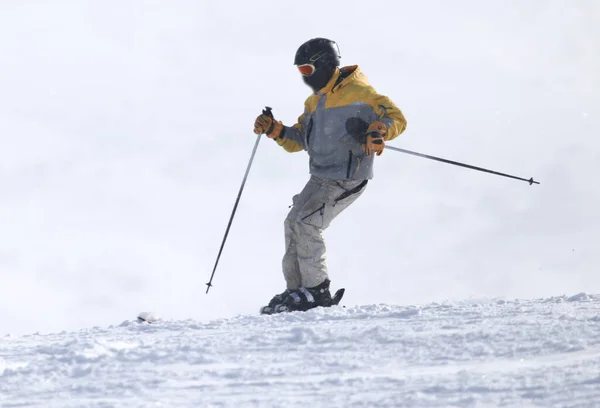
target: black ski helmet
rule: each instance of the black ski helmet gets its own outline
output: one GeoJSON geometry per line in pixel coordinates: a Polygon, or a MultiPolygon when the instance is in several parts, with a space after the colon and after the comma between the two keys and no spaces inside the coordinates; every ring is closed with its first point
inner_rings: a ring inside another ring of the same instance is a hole
{"type": "Polygon", "coordinates": [[[327,65],[335,67],[339,66],[341,57],[338,46],[336,42],[325,38],[313,38],[302,44],[297,50],[294,61],[294,65],[312,64],[317,68],[327,65]]]}

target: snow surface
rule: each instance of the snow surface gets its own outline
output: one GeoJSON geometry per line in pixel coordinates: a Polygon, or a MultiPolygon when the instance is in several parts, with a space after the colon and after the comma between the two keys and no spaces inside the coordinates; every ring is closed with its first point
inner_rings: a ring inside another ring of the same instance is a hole
{"type": "Polygon", "coordinates": [[[372,305],[346,308],[339,307],[273,316],[248,315],[206,322],[166,320],[151,324],[126,321],[116,326],[45,335],[5,336],[0,339],[0,406],[4,408],[27,407],[344,407],[519,407],[542,406],[565,407],[600,407],[600,296],[581,293],[575,296],[513,301],[496,300],[435,303],[419,306],[372,305]]]}

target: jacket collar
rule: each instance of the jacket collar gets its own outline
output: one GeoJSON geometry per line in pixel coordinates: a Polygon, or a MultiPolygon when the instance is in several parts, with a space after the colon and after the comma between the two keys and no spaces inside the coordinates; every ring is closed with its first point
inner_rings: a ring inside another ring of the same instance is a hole
{"type": "Polygon", "coordinates": [[[326,86],[315,93],[317,95],[323,95],[328,94],[334,91],[334,89],[338,88],[353,80],[357,79],[361,74],[358,65],[354,65],[341,68],[336,68],[336,69],[332,77],[329,81],[326,86]]]}

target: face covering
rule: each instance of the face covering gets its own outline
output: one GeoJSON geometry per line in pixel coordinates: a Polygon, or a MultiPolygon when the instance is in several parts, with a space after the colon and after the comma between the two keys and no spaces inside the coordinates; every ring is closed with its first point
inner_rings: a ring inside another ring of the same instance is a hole
{"type": "Polygon", "coordinates": [[[302,76],[304,83],[310,87],[315,93],[326,86],[329,81],[332,77],[335,71],[336,66],[327,65],[325,66],[317,67],[315,71],[312,75],[308,76],[302,76]]]}

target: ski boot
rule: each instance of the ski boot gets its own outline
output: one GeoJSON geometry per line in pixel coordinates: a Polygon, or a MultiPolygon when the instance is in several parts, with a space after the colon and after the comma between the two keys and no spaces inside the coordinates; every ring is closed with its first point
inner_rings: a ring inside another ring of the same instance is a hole
{"type": "Polygon", "coordinates": [[[260,314],[270,314],[279,313],[288,310],[281,310],[281,308],[284,304],[285,299],[287,298],[292,291],[287,289],[281,293],[274,296],[271,300],[268,305],[260,308],[260,314]]]}
{"type": "Polygon", "coordinates": [[[261,308],[260,311],[261,314],[271,314],[296,311],[306,311],[318,307],[329,307],[338,305],[344,294],[345,289],[339,289],[332,298],[329,290],[330,282],[328,279],[316,287],[310,288],[301,287],[294,290],[287,290],[280,294],[275,296],[268,305],[261,308]]]}
{"type": "Polygon", "coordinates": [[[321,306],[330,306],[332,299],[329,289],[330,283],[328,279],[316,287],[310,288],[301,287],[297,290],[291,291],[284,301],[283,306],[288,309],[284,311],[306,311],[321,306]]]}

